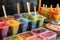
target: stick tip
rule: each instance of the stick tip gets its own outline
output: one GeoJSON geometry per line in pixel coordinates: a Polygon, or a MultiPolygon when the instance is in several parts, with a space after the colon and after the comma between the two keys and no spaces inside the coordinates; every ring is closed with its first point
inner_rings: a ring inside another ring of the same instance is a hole
{"type": "Polygon", "coordinates": [[[57,8],[59,8],[59,4],[57,4],[57,8]]]}
{"type": "Polygon", "coordinates": [[[45,7],[47,8],[47,4],[45,7]]]}
{"type": "Polygon", "coordinates": [[[53,5],[50,5],[51,8],[53,8],[53,5]]]}
{"type": "Polygon", "coordinates": [[[45,7],[45,4],[43,4],[43,7],[45,7]]]}

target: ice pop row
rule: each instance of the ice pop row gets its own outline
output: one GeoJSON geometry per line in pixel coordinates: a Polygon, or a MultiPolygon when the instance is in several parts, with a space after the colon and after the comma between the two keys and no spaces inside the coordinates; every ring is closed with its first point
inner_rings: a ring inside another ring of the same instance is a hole
{"type": "Polygon", "coordinates": [[[47,7],[47,5],[43,4],[43,6],[40,11],[40,14],[45,15],[43,16],[48,17],[46,18],[52,20],[56,21],[60,21],[60,10],[59,5],[58,3],[56,8],[53,8],[53,5],[50,5],[50,8],[47,7]]]}
{"type": "MultiPolygon", "coordinates": [[[[28,17],[30,18],[21,17],[17,19],[13,18],[9,17],[11,18],[7,17],[9,18],[4,18],[2,19],[1,17],[0,22],[0,29],[1,33],[0,36],[1,34],[0,38],[3,38],[7,36],[8,33],[8,36],[15,35],[18,33],[19,33],[32,30],[33,29],[39,28],[43,26],[44,18],[44,17],[40,15],[37,16],[31,15],[35,13],[33,13],[29,16],[28,17]],[[2,36],[4,37],[1,37],[2,36]]],[[[25,17],[25,12],[24,15],[25,17]]],[[[27,13],[26,12],[26,14],[27,14],[27,13]]]]}
{"type": "Polygon", "coordinates": [[[36,29],[26,32],[21,33],[17,35],[5,38],[3,39],[6,40],[56,40],[56,36],[58,35],[54,32],[48,30],[44,28],[40,28],[42,29],[36,29]]]}
{"type": "MultiPolygon", "coordinates": [[[[17,33],[24,32],[28,30],[29,31],[33,29],[39,28],[43,26],[43,24],[45,17],[43,17],[43,16],[36,13],[36,9],[35,12],[31,13],[30,11],[30,15],[28,11],[28,13],[16,14],[12,16],[14,17],[8,17],[6,14],[5,6],[4,5],[2,6],[5,17],[1,18],[0,21],[0,33],[1,31],[0,35],[0,39],[5,38],[7,36],[16,35],[17,33]]],[[[28,3],[27,4],[28,6],[28,3]]]]}

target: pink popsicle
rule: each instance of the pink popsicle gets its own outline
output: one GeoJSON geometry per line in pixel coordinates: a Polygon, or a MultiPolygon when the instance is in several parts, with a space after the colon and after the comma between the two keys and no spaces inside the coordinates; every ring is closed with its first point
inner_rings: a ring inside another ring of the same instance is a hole
{"type": "Polygon", "coordinates": [[[0,39],[3,38],[5,38],[7,35],[8,30],[9,26],[6,22],[2,22],[1,24],[0,22],[0,39]]]}

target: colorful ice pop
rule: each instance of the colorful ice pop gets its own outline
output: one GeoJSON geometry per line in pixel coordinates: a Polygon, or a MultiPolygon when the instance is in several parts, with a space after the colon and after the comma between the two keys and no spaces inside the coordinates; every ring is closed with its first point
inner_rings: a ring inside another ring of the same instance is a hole
{"type": "Polygon", "coordinates": [[[43,26],[44,21],[45,17],[41,15],[39,15],[39,17],[38,15],[36,19],[37,19],[36,27],[39,28],[43,26]]]}
{"type": "Polygon", "coordinates": [[[37,21],[36,26],[37,28],[42,27],[45,17],[41,15],[40,15],[37,13],[36,12],[36,16],[32,14],[34,13],[31,14],[34,16],[35,16],[37,21]]]}
{"type": "Polygon", "coordinates": [[[9,20],[8,22],[9,26],[10,24],[9,31],[8,35],[11,35],[9,36],[17,34],[20,23],[19,21],[13,20],[9,20]]]}
{"type": "Polygon", "coordinates": [[[30,21],[28,25],[28,29],[31,30],[36,28],[36,23],[37,21],[36,16],[30,15],[28,18],[29,22],[30,21]]]}
{"type": "Polygon", "coordinates": [[[0,22],[0,39],[3,38],[7,37],[7,33],[8,33],[9,26],[6,22],[2,22],[1,24],[0,22]]]}
{"type": "Polygon", "coordinates": [[[47,5],[46,5],[44,13],[44,16],[47,17],[48,15],[48,10],[47,5]]]}
{"type": "Polygon", "coordinates": [[[59,4],[57,4],[57,7],[56,7],[54,12],[53,13],[54,19],[57,23],[60,19],[60,13],[59,4]]]}
{"type": "Polygon", "coordinates": [[[23,13],[24,18],[27,18],[29,20],[28,27],[29,30],[37,28],[36,27],[36,22],[37,20],[35,14],[32,12],[30,16],[28,13],[23,13]]]}
{"type": "Polygon", "coordinates": [[[27,27],[28,27],[29,20],[25,18],[20,18],[18,19],[21,23],[19,30],[20,33],[22,31],[23,32],[27,31],[27,27]]]}
{"type": "Polygon", "coordinates": [[[54,18],[52,18],[53,16],[53,11],[54,11],[52,7],[54,6],[51,5],[49,9],[48,16],[47,18],[51,20],[54,18]]]}

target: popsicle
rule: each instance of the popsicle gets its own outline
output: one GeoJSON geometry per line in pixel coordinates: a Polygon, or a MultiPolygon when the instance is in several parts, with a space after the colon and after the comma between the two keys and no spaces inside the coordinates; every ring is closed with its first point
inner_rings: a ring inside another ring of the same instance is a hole
{"type": "Polygon", "coordinates": [[[5,17],[4,21],[5,19],[7,23],[8,21],[9,27],[10,25],[8,32],[8,36],[14,35],[17,34],[20,22],[19,24],[19,21],[15,20],[13,19],[15,18],[7,17],[5,7],[4,5],[2,6],[5,17]]]}
{"type": "Polygon", "coordinates": [[[45,17],[41,15],[37,16],[37,18],[38,20],[36,26],[37,28],[41,28],[43,25],[45,17]]]}
{"type": "Polygon", "coordinates": [[[0,22],[0,39],[7,37],[7,33],[8,33],[9,26],[6,22],[2,22],[1,24],[0,22]]]}
{"type": "Polygon", "coordinates": [[[48,9],[46,4],[45,6],[45,10],[44,8],[45,12],[44,10],[44,16],[47,17],[48,15],[48,9]]]}
{"type": "MultiPolygon", "coordinates": [[[[32,13],[30,11],[30,4],[31,3],[27,2],[28,14],[27,18],[30,22],[29,21],[28,28],[29,30],[37,28],[36,27],[36,16],[35,18],[36,14],[36,8],[35,10],[35,15],[31,15],[32,13]]],[[[33,7],[35,8],[37,7],[33,7]]]]}
{"type": "Polygon", "coordinates": [[[30,10],[30,3],[28,2],[26,2],[27,7],[28,11],[28,13],[23,13],[23,17],[26,18],[30,17],[28,16],[31,15],[30,10]]]}
{"type": "Polygon", "coordinates": [[[59,11],[60,7],[59,9],[59,4],[57,4],[57,7],[56,7],[54,12],[53,13],[54,19],[56,22],[60,20],[60,9],[59,11]]]}
{"type": "Polygon", "coordinates": [[[37,12],[35,17],[35,12],[31,12],[31,16],[30,14],[28,18],[28,13],[24,13],[23,15],[25,19],[26,18],[30,21],[29,24],[29,30],[34,29],[32,28],[33,26],[31,25],[35,25],[35,26],[34,30],[36,27],[38,28],[42,26],[44,21],[45,17],[43,17],[43,16],[38,14],[37,12]]]}
{"type": "Polygon", "coordinates": [[[49,12],[48,13],[48,17],[47,18],[51,20],[53,19],[53,11],[54,11],[52,7],[54,6],[50,5],[49,12]]]}
{"type": "Polygon", "coordinates": [[[36,16],[34,16],[30,15],[28,18],[29,22],[28,27],[29,30],[35,29],[36,27],[36,23],[37,21],[36,16]]]}
{"type": "Polygon", "coordinates": [[[45,4],[43,4],[43,6],[40,11],[40,14],[43,15],[44,15],[45,9],[45,4]]]}
{"type": "Polygon", "coordinates": [[[28,27],[29,20],[25,18],[19,18],[21,19],[17,19],[21,22],[21,24],[19,28],[19,33],[22,32],[23,32],[27,31],[27,27],[28,27]]]}
{"type": "Polygon", "coordinates": [[[32,16],[35,16],[35,21],[37,19],[36,27],[38,27],[36,28],[42,27],[45,17],[43,17],[43,16],[38,14],[36,11],[36,7],[34,7],[34,11],[35,13],[33,14],[36,14],[32,16]]]}
{"type": "Polygon", "coordinates": [[[8,34],[9,36],[14,35],[15,35],[19,32],[18,31],[20,23],[19,21],[15,20],[11,20],[7,21],[10,27],[9,26],[9,30],[8,34]]]}

